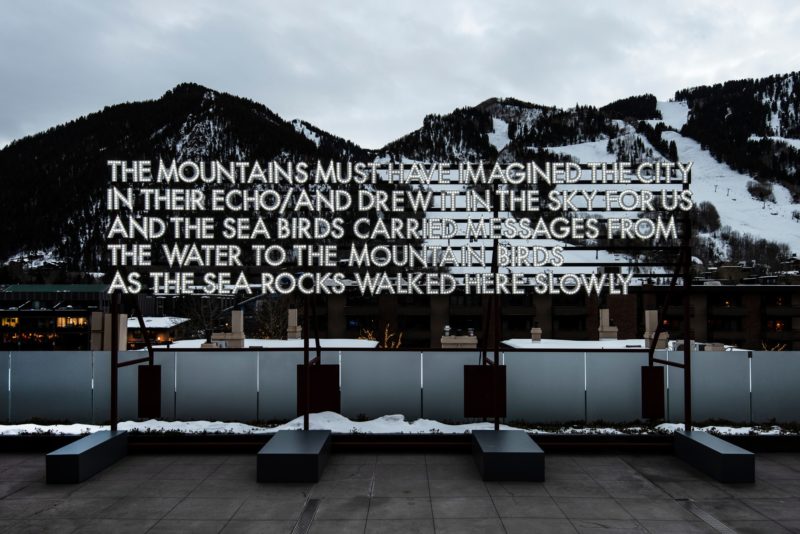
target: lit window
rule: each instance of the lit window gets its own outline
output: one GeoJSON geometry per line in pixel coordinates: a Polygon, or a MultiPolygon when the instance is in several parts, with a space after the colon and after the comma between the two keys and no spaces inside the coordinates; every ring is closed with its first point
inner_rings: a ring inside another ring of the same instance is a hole
{"type": "Polygon", "coordinates": [[[0,319],[0,326],[8,328],[16,328],[19,323],[19,317],[4,317],[0,319]]]}

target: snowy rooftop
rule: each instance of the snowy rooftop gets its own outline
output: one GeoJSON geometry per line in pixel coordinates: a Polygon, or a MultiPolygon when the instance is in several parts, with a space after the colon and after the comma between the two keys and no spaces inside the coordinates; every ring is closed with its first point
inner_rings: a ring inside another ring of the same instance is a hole
{"type": "MultiPolygon", "coordinates": [[[[177,317],[149,317],[143,317],[146,328],[159,329],[168,329],[179,325],[188,322],[189,318],[177,317]]],[[[127,323],[128,330],[134,330],[139,329],[139,322],[137,317],[129,317],[127,323]]]]}
{"type": "MultiPolygon", "coordinates": [[[[244,340],[245,348],[273,348],[302,349],[304,346],[304,339],[293,339],[287,340],[248,338],[244,340]]],[[[340,339],[332,338],[330,339],[321,339],[320,344],[322,348],[374,348],[378,345],[377,341],[358,339],[340,339]]],[[[182,349],[200,348],[207,341],[204,339],[187,339],[183,340],[176,340],[169,345],[169,348],[182,349]]],[[[309,346],[314,348],[317,346],[313,338],[309,340],[309,346]]],[[[167,345],[154,345],[154,348],[167,348],[167,345]]]]}
{"type": "Polygon", "coordinates": [[[580,349],[584,350],[597,349],[604,349],[645,348],[644,339],[618,339],[596,340],[575,340],[553,339],[544,339],[535,342],[530,339],[509,339],[502,341],[506,346],[518,349],[580,349]]]}

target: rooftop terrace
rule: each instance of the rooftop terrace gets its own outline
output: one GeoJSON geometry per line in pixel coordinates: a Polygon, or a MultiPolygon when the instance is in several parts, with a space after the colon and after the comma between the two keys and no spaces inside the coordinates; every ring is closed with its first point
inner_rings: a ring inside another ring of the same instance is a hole
{"type": "Polygon", "coordinates": [[[131,455],[81,485],[45,485],[44,455],[0,454],[0,532],[258,532],[265,533],[410,532],[499,533],[652,532],[800,532],[800,453],[757,454],[756,484],[719,484],[671,455],[546,455],[546,483],[506,483],[481,481],[471,456],[464,454],[334,454],[318,484],[260,484],[255,481],[255,455],[131,455]]]}

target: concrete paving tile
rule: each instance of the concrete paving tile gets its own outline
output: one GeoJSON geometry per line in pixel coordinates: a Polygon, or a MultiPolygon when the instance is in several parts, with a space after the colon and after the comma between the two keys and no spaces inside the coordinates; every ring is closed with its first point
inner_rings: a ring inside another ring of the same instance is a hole
{"type": "Polygon", "coordinates": [[[435,534],[433,519],[394,519],[390,520],[382,519],[369,519],[366,524],[365,534],[435,534]]]}
{"type": "Polygon", "coordinates": [[[499,518],[486,518],[478,519],[456,518],[436,518],[434,521],[436,534],[505,534],[505,530],[503,524],[499,518]]]}
{"type": "Polygon", "coordinates": [[[750,498],[791,498],[791,495],[773,484],[773,483],[762,480],[756,480],[756,483],[731,484],[713,483],[732,496],[739,499],[750,498]]]}
{"type": "Polygon", "coordinates": [[[45,482],[45,470],[44,466],[39,466],[22,464],[18,464],[9,467],[2,472],[2,479],[4,482],[15,481],[36,481],[45,482]]]}
{"type": "Polygon", "coordinates": [[[428,497],[432,494],[429,488],[429,482],[426,480],[416,480],[412,479],[406,480],[399,480],[384,479],[380,480],[375,480],[372,490],[373,497],[428,497]]]}
{"type": "Polygon", "coordinates": [[[28,533],[33,534],[43,534],[52,533],[56,534],[69,533],[73,532],[86,523],[86,520],[71,518],[51,518],[49,519],[36,519],[18,520],[9,525],[7,532],[18,534],[24,534],[28,533]]]}
{"type": "Polygon", "coordinates": [[[401,464],[379,463],[375,466],[374,475],[376,480],[387,479],[406,479],[427,480],[427,469],[425,463],[401,464]]]}
{"type": "Polygon", "coordinates": [[[84,534],[107,534],[111,533],[118,534],[136,534],[148,532],[151,527],[156,523],[156,520],[134,519],[98,519],[86,523],[77,528],[73,533],[84,534]]]}
{"type": "Polygon", "coordinates": [[[651,520],[639,520],[640,523],[650,534],[718,534],[717,530],[712,527],[708,524],[702,521],[651,520]]]}
{"type": "Polygon", "coordinates": [[[375,497],[370,502],[367,520],[380,519],[433,519],[431,499],[424,498],[386,497],[388,498],[375,497]]]}
{"type": "Polygon", "coordinates": [[[210,473],[207,478],[212,480],[217,479],[221,479],[245,481],[256,480],[257,471],[255,458],[251,464],[229,464],[227,463],[217,466],[215,470],[210,473]]]}
{"type": "Polygon", "coordinates": [[[480,480],[430,480],[428,483],[430,487],[430,493],[431,497],[483,497],[488,496],[488,492],[484,483],[480,480]]]}
{"type": "Polygon", "coordinates": [[[188,497],[177,504],[166,516],[167,519],[218,520],[226,520],[231,518],[243,504],[243,499],[221,498],[200,498],[188,497]]]}
{"type": "Polygon", "coordinates": [[[492,497],[523,496],[549,496],[543,484],[539,482],[485,482],[485,487],[492,497]]]}
{"type": "MultiPolygon", "coordinates": [[[[34,483],[23,481],[0,481],[0,498],[4,498],[15,493],[25,487],[34,483]]],[[[2,480],[2,476],[0,474],[0,480],[2,480]]]]}
{"type": "Polygon", "coordinates": [[[475,464],[459,464],[455,463],[451,464],[441,463],[443,464],[429,464],[427,467],[427,476],[429,480],[481,480],[480,474],[475,464]]]}
{"type": "Polygon", "coordinates": [[[334,453],[329,458],[328,466],[346,464],[375,464],[377,461],[377,455],[373,454],[357,453],[334,453]]]}
{"type": "Polygon", "coordinates": [[[636,519],[670,520],[693,521],[699,519],[696,515],[692,513],[679,503],[670,499],[655,499],[651,500],[637,499],[618,499],[617,501],[630,515],[636,519]]]}
{"type": "Polygon", "coordinates": [[[743,500],[747,505],[767,518],[767,519],[779,521],[790,520],[800,520],[800,499],[791,498],[789,499],[749,499],[743,500]]]}
{"type": "Polygon", "coordinates": [[[426,455],[419,453],[413,454],[380,454],[376,455],[376,460],[378,464],[426,464],[426,455]]]}
{"type": "Polygon", "coordinates": [[[54,506],[45,510],[38,514],[39,517],[48,518],[63,518],[86,519],[99,517],[105,509],[119,502],[122,498],[78,498],[74,497],[65,500],[54,506]]]}
{"type": "Polygon", "coordinates": [[[104,509],[97,516],[110,519],[161,519],[175,507],[180,502],[180,498],[170,497],[151,498],[133,497],[130,497],[119,500],[111,506],[104,509]]]}
{"type": "MultiPolygon", "coordinates": [[[[203,480],[209,477],[219,466],[219,464],[184,464],[176,463],[166,467],[158,473],[154,474],[153,479],[166,480],[203,480]]],[[[253,475],[255,478],[255,469],[253,475]]]]}
{"type": "Polygon", "coordinates": [[[598,482],[611,497],[621,499],[656,499],[671,498],[668,494],[647,480],[612,480],[598,482]]]}
{"type": "Polygon", "coordinates": [[[550,497],[525,497],[513,496],[511,497],[493,497],[493,501],[499,515],[503,518],[509,517],[536,518],[566,518],[561,510],[550,497]]]}
{"type": "Polygon", "coordinates": [[[12,494],[8,495],[6,499],[16,499],[20,498],[31,499],[66,499],[81,488],[79,484],[47,484],[44,482],[30,482],[12,494]]]}
{"type": "Polygon", "coordinates": [[[774,486],[788,495],[792,497],[800,497],[800,480],[790,479],[773,479],[768,481],[774,486]]]}
{"type": "Polygon", "coordinates": [[[528,518],[513,518],[503,517],[502,522],[506,530],[507,534],[574,534],[577,532],[570,521],[566,519],[528,518]]]}
{"type": "Polygon", "coordinates": [[[0,501],[0,519],[22,519],[32,517],[63,502],[63,500],[53,499],[4,499],[0,501]]]}
{"type": "Polygon", "coordinates": [[[426,465],[466,465],[475,466],[475,460],[471,454],[460,454],[438,453],[433,453],[429,454],[426,454],[426,465]]]}
{"type": "Polygon", "coordinates": [[[178,497],[182,498],[188,496],[201,482],[197,480],[149,480],[147,483],[140,486],[141,492],[141,496],[150,497],[178,497]]]}
{"type": "Polygon", "coordinates": [[[225,525],[221,532],[224,534],[291,534],[295,525],[295,521],[254,521],[232,520],[225,525]]]}
{"type": "Polygon", "coordinates": [[[717,519],[724,522],[734,520],[764,520],[769,519],[741,501],[732,499],[730,500],[710,500],[698,501],[694,504],[703,511],[708,513],[717,519]]]}
{"type": "Polygon", "coordinates": [[[260,521],[285,520],[292,520],[296,521],[299,518],[307,500],[303,497],[289,498],[291,499],[269,498],[247,499],[237,511],[233,517],[234,520],[260,521]]]}
{"type": "Polygon", "coordinates": [[[622,534],[647,532],[643,526],[635,520],[603,519],[575,519],[571,521],[577,532],[590,534],[611,533],[622,534]]]}
{"type": "Polygon", "coordinates": [[[182,534],[186,533],[199,534],[215,534],[221,531],[226,525],[226,521],[188,520],[162,519],[151,528],[147,533],[160,534],[182,534]]]}
{"type": "Polygon", "coordinates": [[[783,534],[791,532],[779,523],[770,521],[733,521],[726,524],[738,534],[783,534]]]}
{"type": "Polygon", "coordinates": [[[367,514],[370,504],[370,497],[359,496],[358,497],[340,498],[333,498],[327,497],[320,500],[315,517],[316,519],[347,520],[362,520],[367,518],[367,514]]]}
{"type": "Polygon", "coordinates": [[[621,520],[630,519],[633,517],[614,500],[609,498],[592,498],[570,497],[554,497],[556,503],[568,519],[602,519],[621,520]]]}
{"type": "Polygon", "coordinates": [[[787,521],[780,521],[779,524],[784,528],[788,530],[793,533],[800,533],[800,520],[791,520],[787,521]]]}
{"type": "Polygon", "coordinates": [[[356,480],[344,480],[322,481],[312,486],[310,493],[311,498],[334,497],[342,497],[369,496],[372,486],[372,480],[366,479],[360,479],[356,480]]]}
{"type": "Polygon", "coordinates": [[[375,475],[375,463],[367,463],[361,464],[357,463],[347,464],[341,464],[327,465],[320,479],[324,481],[339,480],[347,480],[370,479],[375,475]]]}
{"type": "Polygon", "coordinates": [[[431,499],[433,514],[434,518],[487,518],[498,517],[498,513],[491,498],[487,497],[435,497],[431,499]]]}
{"type": "Polygon", "coordinates": [[[544,486],[548,494],[553,497],[608,497],[608,494],[600,484],[592,480],[557,480],[555,481],[545,481],[544,486]]]}
{"type": "Polygon", "coordinates": [[[366,520],[314,520],[309,530],[309,534],[346,534],[361,533],[365,530],[366,520]]]}
{"type": "Polygon", "coordinates": [[[80,484],[76,490],[72,493],[72,497],[90,498],[91,497],[123,497],[140,494],[143,481],[139,480],[90,480],[80,484]]]}
{"type": "Polygon", "coordinates": [[[701,480],[684,480],[682,481],[665,481],[655,482],[655,485],[661,489],[674,499],[709,500],[713,500],[731,498],[731,494],[724,489],[707,481],[701,480]]]}

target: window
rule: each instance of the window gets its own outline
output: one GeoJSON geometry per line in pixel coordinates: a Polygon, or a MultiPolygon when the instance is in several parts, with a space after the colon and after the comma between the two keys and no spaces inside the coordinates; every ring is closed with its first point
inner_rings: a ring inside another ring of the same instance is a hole
{"type": "Polygon", "coordinates": [[[19,323],[19,317],[4,317],[0,319],[0,327],[9,328],[16,328],[19,323]]]}
{"type": "Polygon", "coordinates": [[[69,328],[82,327],[86,326],[88,322],[86,317],[62,317],[57,317],[56,324],[57,328],[69,328]]]}

